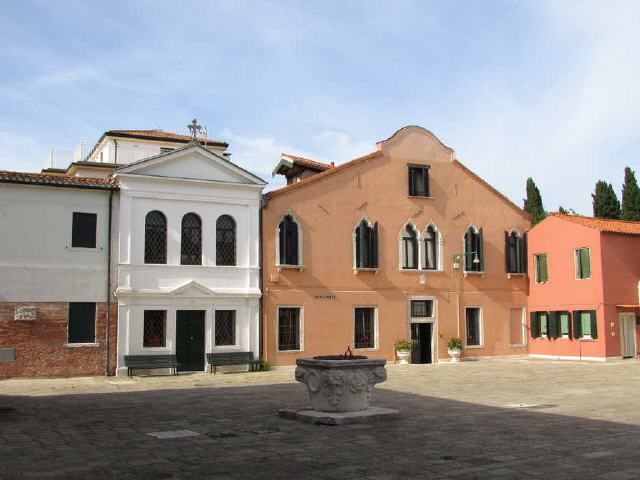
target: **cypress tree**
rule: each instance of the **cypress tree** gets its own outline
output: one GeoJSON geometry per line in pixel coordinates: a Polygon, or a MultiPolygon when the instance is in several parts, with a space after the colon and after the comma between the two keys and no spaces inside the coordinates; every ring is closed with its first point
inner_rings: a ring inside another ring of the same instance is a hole
{"type": "Polygon", "coordinates": [[[530,214],[532,218],[532,225],[535,225],[544,219],[547,215],[547,213],[544,209],[540,191],[531,177],[528,177],[526,184],[526,199],[524,199],[524,210],[530,214]]]}
{"type": "Polygon", "coordinates": [[[594,217],[609,219],[620,219],[620,203],[611,184],[601,180],[596,183],[595,193],[592,194],[593,204],[593,211],[594,217]]]}
{"type": "Polygon", "coordinates": [[[635,177],[635,172],[628,167],[625,167],[625,174],[622,195],[622,205],[620,218],[623,220],[634,221],[640,221],[640,190],[635,177]]]}
{"type": "Polygon", "coordinates": [[[561,206],[559,206],[558,212],[562,214],[568,215],[569,213],[570,212],[561,206]]]}

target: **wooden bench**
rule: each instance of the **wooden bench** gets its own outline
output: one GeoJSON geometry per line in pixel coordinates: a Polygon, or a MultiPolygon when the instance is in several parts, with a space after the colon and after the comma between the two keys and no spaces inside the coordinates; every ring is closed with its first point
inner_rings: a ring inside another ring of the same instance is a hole
{"type": "Polygon", "coordinates": [[[179,366],[176,355],[125,355],[124,359],[124,363],[128,370],[128,376],[132,376],[131,373],[132,369],[145,369],[168,368],[172,369],[174,375],[177,375],[177,367],[179,366]]]}
{"type": "Polygon", "coordinates": [[[216,367],[219,366],[248,364],[252,372],[257,370],[260,361],[255,360],[252,352],[226,352],[224,353],[207,353],[206,356],[207,362],[210,366],[210,373],[216,373],[216,367]]]}

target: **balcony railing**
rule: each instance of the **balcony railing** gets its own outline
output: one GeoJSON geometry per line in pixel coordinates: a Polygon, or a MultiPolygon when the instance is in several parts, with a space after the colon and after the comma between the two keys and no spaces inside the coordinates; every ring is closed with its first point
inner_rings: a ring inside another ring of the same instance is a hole
{"type": "Polygon", "coordinates": [[[160,147],[142,148],[127,146],[120,146],[109,144],[99,149],[98,145],[87,143],[80,143],[73,151],[57,150],[51,150],[47,160],[45,168],[62,169],[67,169],[72,162],[91,161],[91,162],[124,165],[158,155],[166,150],[160,147]]]}

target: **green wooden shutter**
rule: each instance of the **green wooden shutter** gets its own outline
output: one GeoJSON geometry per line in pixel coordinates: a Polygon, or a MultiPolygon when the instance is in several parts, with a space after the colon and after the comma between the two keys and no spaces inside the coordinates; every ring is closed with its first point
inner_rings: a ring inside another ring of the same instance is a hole
{"type": "Polygon", "coordinates": [[[574,337],[573,332],[573,328],[572,330],[573,324],[572,326],[573,318],[571,312],[566,312],[568,319],[568,336],[569,338],[573,338],[574,337]]]}
{"type": "Polygon", "coordinates": [[[530,316],[531,334],[532,338],[536,338],[540,337],[540,326],[539,319],[537,313],[538,312],[530,312],[530,316]]]}
{"type": "Polygon", "coordinates": [[[378,223],[376,222],[373,227],[373,233],[371,253],[371,257],[372,262],[371,263],[373,268],[378,268],[378,223]]]}
{"type": "Polygon", "coordinates": [[[548,338],[558,338],[559,324],[558,312],[554,311],[549,312],[548,322],[548,338]]]}
{"type": "Polygon", "coordinates": [[[484,265],[483,244],[483,229],[481,228],[479,229],[478,238],[478,256],[480,261],[479,266],[479,270],[480,272],[484,272],[484,265]]]}
{"type": "Polygon", "coordinates": [[[578,339],[582,337],[582,331],[581,322],[580,311],[573,311],[573,326],[574,338],[578,339]]]}
{"type": "Polygon", "coordinates": [[[424,186],[425,196],[428,197],[430,196],[429,185],[429,168],[424,168],[424,186]]]}
{"type": "Polygon", "coordinates": [[[364,234],[363,221],[358,226],[356,230],[356,268],[362,268],[364,264],[364,251],[365,247],[364,234]]]}
{"type": "Polygon", "coordinates": [[[470,253],[473,251],[472,244],[472,229],[468,229],[465,235],[465,240],[464,263],[464,267],[465,271],[472,271],[472,266],[473,254],[470,253]]]}
{"type": "Polygon", "coordinates": [[[505,269],[506,273],[512,273],[512,268],[510,260],[510,236],[508,231],[504,231],[505,241],[505,269]]]}
{"type": "Polygon", "coordinates": [[[597,329],[597,319],[596,312],[597,311],[593,310],[589,312],[590,314],[591,338],[592,336],[593,340],[598,338],[597,329]]]}
{"type": "Polygon", "coordinates": [[[527,235],[528,234],[524,233],[522,239],[522,248],[520,252],[523,271],[524,274],[528,273],[528,268],[527,239],[527,235]]]}
{"type": "Polygon", "coordinates": [[[581,252],[581,258],[580,256],[582,278],[591,278],[590,261],[590,253],[589,249],[582,249],[581,252]]]}
{"type": "Polygon", "coordinates": [[[538,278],[539,283],[548,282],[548,275],[547,254],[542,254],[538,256],[538,271],[539,269],[538,278]]]}

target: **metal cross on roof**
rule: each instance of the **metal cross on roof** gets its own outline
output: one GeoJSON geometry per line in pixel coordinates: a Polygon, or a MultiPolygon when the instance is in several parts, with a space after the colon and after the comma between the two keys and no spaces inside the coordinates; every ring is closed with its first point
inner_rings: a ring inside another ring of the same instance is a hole
{"type": "Polygon", "coordinates": [[[195,142],[197,139],[197,134],[201,133],[203,132],[203,128],[200,124],[199,126],[196,119],[193,119],[191,123],[187,126],[192,136],[192,138],[195,142]]]}

